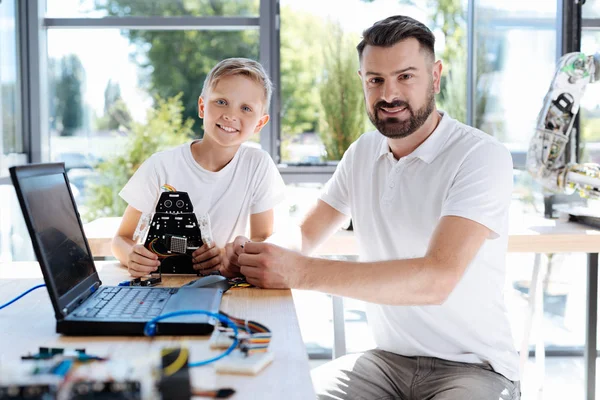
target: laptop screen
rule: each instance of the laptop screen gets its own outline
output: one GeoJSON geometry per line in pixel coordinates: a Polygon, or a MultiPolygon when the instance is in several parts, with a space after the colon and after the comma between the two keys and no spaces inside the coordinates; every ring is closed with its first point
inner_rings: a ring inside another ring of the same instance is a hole
{"type": "Polygon", "coordinates": [[[33,176],[26,176],[19,178],[22,195],[28,207],[30,220],[37,237],[41,253],[47,262],[55,286],[59,296],[62,296],[89,276],[95,273],[95,269],[91,255],[88,251],[78,219],[76,210],[66,182],[65,175],[61,173],[33,176]]]}

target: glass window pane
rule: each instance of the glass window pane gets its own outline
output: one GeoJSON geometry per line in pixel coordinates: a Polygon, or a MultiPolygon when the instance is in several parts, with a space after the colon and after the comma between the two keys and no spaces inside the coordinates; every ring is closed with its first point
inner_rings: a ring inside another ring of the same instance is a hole
{"type": "MultiPolygon", "coordinates": [[[[402,2],[395,0],[330,0],[325,2],[317,0],[281,0],[281,113],[281,148],[282,162],[291,164],[300,163],[314,164],[338,160],[351,142],[364,132],[372,129],[366,115],[360,79],[355,72],[358,68],[358,59],[355,47],[360,40],[363,31],[375,22],[397,14],[408,15],[427,24],[433,30],[437,40],[436,53],[446,63],[466,59],[466,15],[464,7],[431,8],[428,1],[402,2]],[[337,73],[333,65],[341,65],[341,72],[337,73]]],[[[443,92],[438,99],[445,104],[458,103],[457,98],[465,99],[466,87],[463,68],[462,74],[444,74],[443,92]]]]}
{"type": "Polygon", "coordinates": [[[47,8],[46,17],[72,18],[91,17],[95,18],[109,16],[160,16],[164,17],[175,16],[259,16],[259,0],[181,0],[177,1],[169,0],[47,0],[47,8]]]}
{"type": "Polygon", "coordinates": [[[600,16],[600,1],[598,0],[588,0],[583,4],[582,9],[583,18],[599,18],[600,16]]]}
{"type": "Polygon", "coordinates": [[[518,0],[505,0],[501,2],[494,0],[475,0],[477,10],[476,12],[477,18],[483,13],[489,12],[493,13],[494,17],[498,19],[505,18],[516,18],[522,20],[525,18],[547,18],[556,19],[557,4],[556,0],[530,0],[526,1],[518,0]]]}
{"type": "MultiPolygon", "coordinates": [[[[495,8],[479,6],[476,12],[476,60],[477,70],[475,87],[476,91],[474,121],[476,127],[496,137],[508,146],[511,151],[525,153],[534,130],[536,120],[555,70],[556,54],[555,14],[542,19],[528,20],[529,10],[523,10],[523,17],[519,16],[518,9],[508,8],[502,13],[497,7],[504,7],[504,3],[496,3],[495,8]],[[535,71],[534,75],[525,71],[535,71]]],[[[555,5],[547,8],[556,11],[556,1],[549,1],[555,5]]]]}
{"type": "MultiPolygon", "coordinates": [[[[50,155],[53,159],[65,162],[83,218],[87,220],[102,216],[121,216],[125,205],[117,195],[136,167],[157,150],[171,147],[202,135],[202,123],[197,114],[197,100],[207,73],[219,61],[226,57],[239,56],[258,59],[258,31],[123,31],[110,29],[74,30],[51,29],[48,33],[48,54],[50,155]],[[89,182],[101,186],[91,190],[89,182]],[[170,97],[175,99],[165,103],[170,97]]],[[[252,139],[258,145],[260,137],[256,134],[252,139]]]]}
{"type": "Polygon", "coordinates": [[[16,12],[16,5],[14,0],[0,2],[0,131],[2,139],[0,143],[0,176],[7,175],[7,168],[12,159],[15,159],[16,153],[23,153],[23,148],[21,127],[20,88],[17,33],[16,12]]]}
{"type": "MultiPolygon", "coordinates": [[[[582,162],[591,162],[600,163],[600,94],[597,89],[597,84],[587,86],[580,104],[580,115],[581,133],[580,138],[581,142],[580,155],[582,162]]],[[[583,30],[582,35],[582,52],[589,54],[593,54],[597,52],[600,45],[600,32],[583,30]]]]}

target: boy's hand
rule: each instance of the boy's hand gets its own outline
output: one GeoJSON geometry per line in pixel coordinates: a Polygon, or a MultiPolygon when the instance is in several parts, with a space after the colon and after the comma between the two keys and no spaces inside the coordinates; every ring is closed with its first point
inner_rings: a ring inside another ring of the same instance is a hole
{"type": "Polygon", "coordinates": [[[205,243],[199,248],[192,253],[193,268],[203,274],[207,274],[220,269],[224,256],[225,250],[218,247],[214,244],[209,245],[205,243]]]}
{"type": "Polygon", "coordinates": [[[240,267],[238,260],[239,255],[244,252],[243,246],[244,248],[245,243],[250,242],[249,238],[242,236],[238,236],[233,242],[229,243],[225,246],[225,258],[220,271],[223,276],[230,278],[241,276],[240,267]]]}
{"type": "Polygon", "coordinates": [[[136,277],[141,277],[155,272],[160,264],[158,256],[147,249],[142,244],[137,244],[132,247],[132,251],[128,254],[127,267],[131,276],[136,277]]]}

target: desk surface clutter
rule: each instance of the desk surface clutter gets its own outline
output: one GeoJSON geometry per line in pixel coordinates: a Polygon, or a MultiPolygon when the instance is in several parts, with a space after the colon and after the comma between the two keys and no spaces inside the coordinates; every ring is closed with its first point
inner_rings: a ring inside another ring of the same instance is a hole
{"type": "MultiPolygon", "coordinates": [[[[268,327],[272,333],[269,350],[274,360],[255,376],[217,373],[213,364],[189,369],[192,386],[196,389],[215,395],[219,389],[232,388],[235,392],[231,399],[309,399],[314,397],[306,350],[301,337],[291,292],[287,290],[265,290],[254,288],[237,288],[225,292],[220,310],[236,318],[253,320],[268,327]]],[[[183,337],[161,336],[150,339],[145,337],[73,337],[61,336],[55,333],[55,317],[46,289],[42,288],[34,291],[0,312],[0,363],[3,367],[10,363],[21,364],[21,356],[36,353],[40,347],[77,349],[85,348],[87,354],[117,360],[137,360],[136,364],[142,364],[148,360],[160,360],[160,353],[166,348],[180,347],[189,349],[189,359],[191,363],[219,355],[223,350],[210,350],[209,337],[183,337]]],[[[16,262],[12,263],[0,263],[0,305],[10,300],[30,288],[43,282],[39,265],[34,262],[16,262]]],[[[96,266],[103,284],[116,285],[128,277],[126,270],[113,262],[97,262],[96,266]]],[[[184,276],[167,277],[163,276],[164,286],[179,286],[192,279],[184,276]]]]}

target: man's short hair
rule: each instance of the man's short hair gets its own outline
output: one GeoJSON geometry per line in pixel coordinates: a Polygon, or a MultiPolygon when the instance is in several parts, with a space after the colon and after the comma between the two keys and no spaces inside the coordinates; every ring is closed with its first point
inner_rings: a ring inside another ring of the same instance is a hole
{"type": "Polygon", "coordinates": [[[362,56],[364,49],[367,45],[383,47],[390,47],[403,40],[410,38],[414,38],[419,41],[421,48],[431,54],[432,58],[435,59],[435,53],[434,48],[435,42],[435,38],[430,29],[420,22],[408,16],[396,15],[377,22],[372,26],[363,32],[363,38],[357,46],[359,60],[362,60],[362,56]]]}
{"type": "Polygon", "coordinates": [[[254,60],[243,58],[229,58],[219,62],[218,64],[214,66],[205,79],[202,90],[201,96],[204,96],[207,91],[213,89],[218,83],[220,79],[228,76],[241,75],[245,76],[258,83],[264,88],[264,98],[265,112],[267,112],[269,107],[273,89],[273,85],[269,77],[261,64],[254,60]]]}

